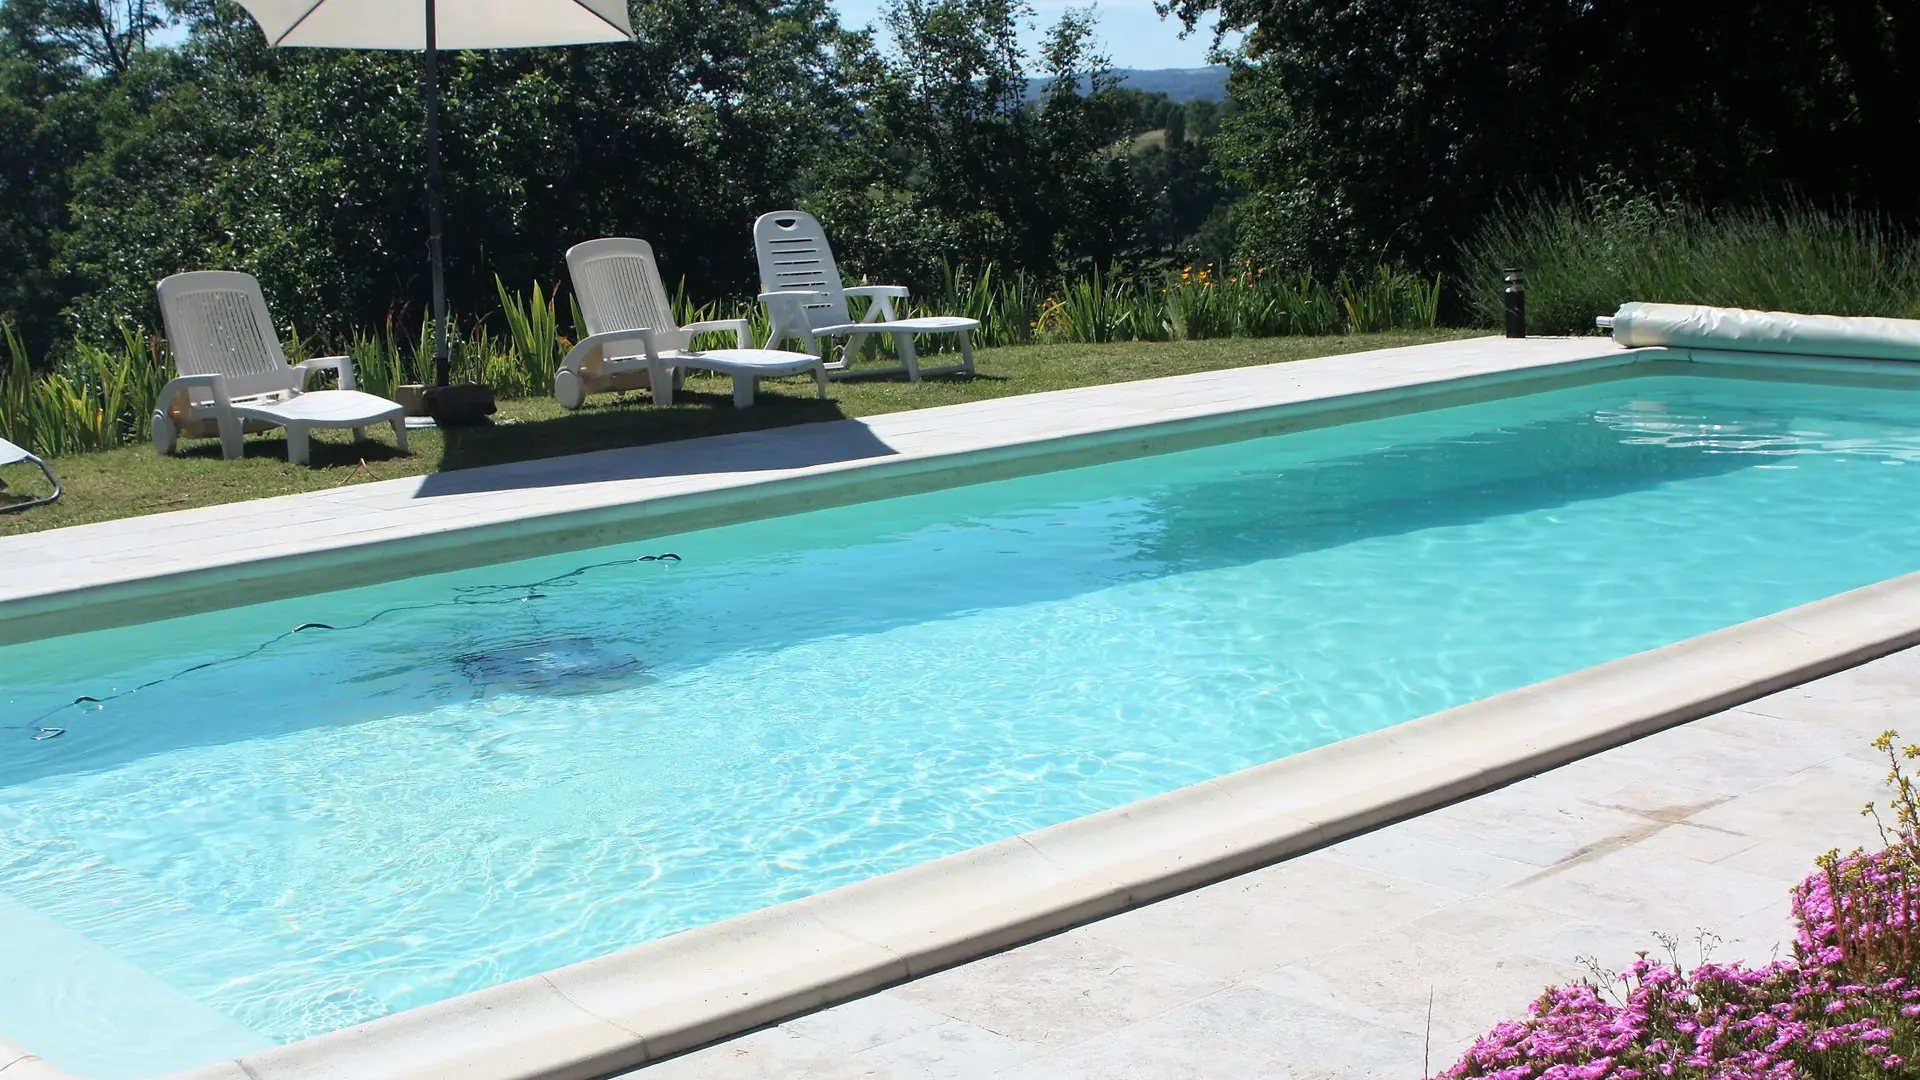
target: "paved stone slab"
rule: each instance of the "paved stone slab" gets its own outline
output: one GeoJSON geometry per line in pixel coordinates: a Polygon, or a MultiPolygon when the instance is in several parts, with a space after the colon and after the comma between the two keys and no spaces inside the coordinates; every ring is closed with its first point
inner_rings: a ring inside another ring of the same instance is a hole
{"type": "Polygon", "coordinates": [[[1023,1080],[1228,1080],[1339,1077],[1404,1080],[1444,1069],[1484,1030],[1523,1009],[1546,984],[1582,977],[1589,960],[1616,971],[1663,934],[1681,942],[1682,960],[1695,963],[1702,940],[1716,959],[1763,962],[1790,951],[1789,890],[1823,850],[1873,843],[1876,832],[1858,809],[1881,792],[1882,765],[1867,745],[1881,730],[1907,719],[1920,687],[1920,648],[1752,702],[1331,847],[630,1073],[632,1080],[963,1076],[1023,1080]]]}

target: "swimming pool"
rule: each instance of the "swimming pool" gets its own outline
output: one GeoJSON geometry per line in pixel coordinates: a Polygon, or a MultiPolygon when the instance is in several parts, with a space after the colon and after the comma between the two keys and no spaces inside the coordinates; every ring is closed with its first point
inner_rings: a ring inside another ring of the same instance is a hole
{"type": "Polygon", "coordinates": [[[1661,374],[856,506],[607,549],[0,650],[8,681],[0,753],[0,907],[9,918],[0,1030],[68,1068],[110,1077],[179,1068],[403,1009],[1102,809],[1915,569],[1920,412],[1907,390],[1661,374]]]}

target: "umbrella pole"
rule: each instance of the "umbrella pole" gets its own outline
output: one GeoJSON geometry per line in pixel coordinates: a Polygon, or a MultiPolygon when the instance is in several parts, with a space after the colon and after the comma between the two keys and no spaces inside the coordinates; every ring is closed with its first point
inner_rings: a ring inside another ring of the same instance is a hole
{"type": "Polygon", "coordinates": [[[434,378],[436,386],[448,386],[450,379],[449,349],[447,340],[446,305],[442,250],[442,180],[440,163],[437,52],[437,25],[435,0],[424,0],[425,18],[425,39],[423,85],[427,139],[427,196],[430,224],[429,246],[434,329],[434,378]]]}

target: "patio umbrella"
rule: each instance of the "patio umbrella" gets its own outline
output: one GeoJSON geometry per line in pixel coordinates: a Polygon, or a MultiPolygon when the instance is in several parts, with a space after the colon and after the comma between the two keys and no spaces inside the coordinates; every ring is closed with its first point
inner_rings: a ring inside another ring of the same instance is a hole
{"type": "Polygon", "coordinates": [[[445,386],[449,379],[445,292],[442,256],[442,199],[439,148],[437,57],[438,49],[467,50],[549,46],[634,40],[626,0],[441,0],[297,0],[237,0],[261,26],[270,45],[424,51],[423,91],[427,132],[427,175],[436,385],[445,386]]]}

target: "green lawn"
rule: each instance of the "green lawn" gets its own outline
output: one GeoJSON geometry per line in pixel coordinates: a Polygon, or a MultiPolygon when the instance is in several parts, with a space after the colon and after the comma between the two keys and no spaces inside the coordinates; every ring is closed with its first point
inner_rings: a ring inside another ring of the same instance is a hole
{"type": "MultiPolygon", "coordinates": [[[[1445,330],[1332,337],[1040,346],[982,350],[974,377],[936,377],[911,385],[898,377],[834,383],[828,402],[815,399],[811,379],[767,382],[754,408],[738,411],[731,407],[730,380],[695,376],[671,408],[654,408],[644,394],[596,396],[580,411],[567,414],[550,397],[502,402],[492,426],[410,432],[411,456],[395,454],[390,440],[354,445],[347,431],[314,433],[311,468],[286,463],[284,439],[275,432],[249,437],[245,460],[223,461],[214,440],[184,442],[177,457],[163,458],[146,445],[52,460],[66,490],[60,503],[0,517],[0,535],[17,533],[433,472],[809,422],[909,410],[1042,391],[1276,362],[1469,336],[1470,332],[1445,330]]],[[[3,479],[15,486],[0,493],[0,500],[44,491],[31,469],[13,467],[3,479]]]]}

